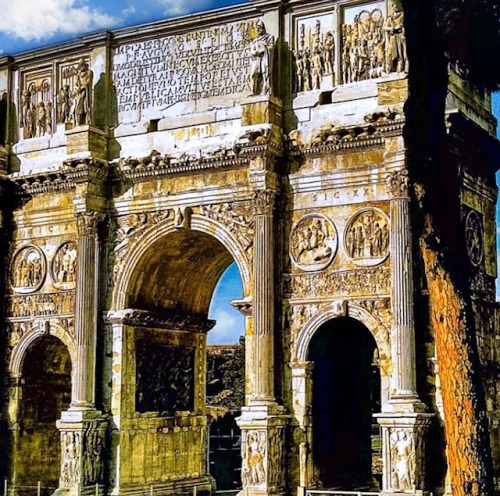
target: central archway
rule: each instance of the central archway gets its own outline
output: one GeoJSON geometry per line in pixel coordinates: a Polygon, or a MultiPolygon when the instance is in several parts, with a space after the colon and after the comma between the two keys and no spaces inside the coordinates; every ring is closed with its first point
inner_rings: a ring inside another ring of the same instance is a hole
{"type": "MultiPolygon", "coordinates": [[[[157,232],[144,235],[139,253],[133,253],[129,259],[134,265],[125,267],[125,274],[129,276],[125,294],[119,296],[129,317],[124,320],[122,349],[125,355],[121,380],[124,396],[121,413],[120,453],[133,452],[148,447],[140,466],[119,462],[121,487],[133,486],[138,478],[152,482],[157,490],[170,490],[170,485],[189,487],[202,491],[212,487],[213,480],[209,473],[207,453],[209,432],[206,400],[207,352],[207,334],[213,325],[208,316],[212,296],[222,274],[234,262],[241,268],[243,252],[229,250],[236,245],[226,233],[208,226],[207,219],[192,219],[191,227],[176,227],[171,223],[159,227],[157,232]],[[150,434],[153,422],[157,427],[155,434],[150,434]]],[[[244,287],[247,280],[241,272],[244,287]]]]}
{"type": "Polygon", "coordinates": [[[321,325],[311,340],[307,359],[314,364],[313,372],[312,409],[313,433],[313,460],[316,478],[323,487],[339,489],[368,489],[372,487],[372,414],[380,409],[380,375],[374,361],[377,348],[375,340],[367,328],[357,320],[347,317],[333,319],[321,325]]]}

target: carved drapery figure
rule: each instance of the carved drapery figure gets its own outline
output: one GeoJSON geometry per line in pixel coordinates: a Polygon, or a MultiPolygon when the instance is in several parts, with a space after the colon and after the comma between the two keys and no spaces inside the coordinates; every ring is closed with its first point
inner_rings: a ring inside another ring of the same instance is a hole
{"type": "Polygon", "coordinates": [[[52,263],[52,277],[54,282],[59,284],[74,283],[76,282],[76,270],[77,248],[75,242],[68,242],[63,245],[57,250],[52,263]]]}
{"type": "Polygon", "coordinates": [[[74,105],[74,125],[88,125],[92,124],[92,97],[93,73],[89,68],[88,64],[84,59],[80,60],[75,78],[74,105]]]}
{"type": "Polygon", "coordinates": [[[257,32],[258,36],[252,41],[250,48],[250,53],[252,58],[251,75],[252,95],[265,95],[270,93],[271,89],[270,80],[272,61],[272,50],[274,43],[274,38],[271,34],[267,33],[265,25],[260,19],[256,24],[257,32]]]}
{"type": "Polygon", "coordinates": [[[390,436],[392,470],[391,477],[391,485],[393,490],[405,491],[414,489],[415,474],[415,452],[413,444],[413,435],[403,430],[394,430],[390,436]]]}
{"type": "Polygon", "coordinates": [[[12,285],[17,292],[31,292],[36,290],[41,284],[45,275],[45,259],[41,251],[37,248],[33,246],[29,246],[24,248],[17,253],[14,258],[11,267],[11,279],[12,285]]]}
{"type": "Polygon", "coordinates": [[[76,432],[68,432],[63,434],[63,448],[61,466],[61,484],[66,487],[69,487],[78,482],[79,475],[79,462],[80,440],[80,434],[76,432]]]}
{"type": "Polygon", "coordinates": [[[23,136],[25,139],[41,137],[47,134],[52,134],[52,108],[51,81],[49,76],[39,79],[33,80],[31,74],[28,80],[24,84],[24,88],[22,92],[22,102],[20,120],[20,127],[23,128],[23,136]]]}
{"type": "Polygon", "coordinates": [[[250,431],[247,435],[246,451],[242,471],[242,480],[243,486],[256,486],[265,484],[266,480],[266,474],[264,462],[265,460],[265,452],[266,432],[250,431]]]}
{"type": "Polygon", "coordinates": [[[395,5],[393,14],[388,16],[385,27],[386,37],[386,73],[408,71],[408,60],[406,50],[406,46],[404,28],[404,13],[395,5]]]}
{"type": "Polygon", "coordinates": [[[57,98],[58,112],[57,123],[67,123],[71,122],[71,109],[72,105],[71,98],[70,86],[65,83],[59,92],[57,98]]]}

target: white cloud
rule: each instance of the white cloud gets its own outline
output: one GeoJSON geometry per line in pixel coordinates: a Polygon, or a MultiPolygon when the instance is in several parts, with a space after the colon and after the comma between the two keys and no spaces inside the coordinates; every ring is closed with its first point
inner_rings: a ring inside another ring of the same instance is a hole
{"type": "Polygon", "coordinates": [[[136,11],[135,7],[133,6],[131,6],[122,10],[122,15],[125,17],[135,13],[136,11]]]}
{"type": "Polygon", "coordinates": [[[241,314],[234,313],[221,309],[216,309],[212,316],[211,314],[209,318],[216,320],[217,322],[216,326],[208,333],[208,340],[209,344],[227,344],[238,343],[240,335],[244,333],[243,324],[243,317],[239,318],[241,314]]]}
{"type": "Polygon", "coordinates": [[[164,14],[166,17],[177,16],[187,14],[196,11],[200,11],[208,9],[214,6],[215,4],[214,0],[198,0],[194,6],[194,2],[188,2],[185,0],[160,0],[160,4],[166,7],[164,14]]]}
{"type": "Polygon", "coordinates": [[[35,7],[33,0],[17,0],[8,2],[2,2],[2,14],[0,18],[0,31],[6,35],[28,41],[49,38],[57,34],[77,34],[90,31],[109,28],[118,24],[120,20],[97,9],[84,5],[78,6],[79,2],[75,0],[37,0],[35,7]]]}

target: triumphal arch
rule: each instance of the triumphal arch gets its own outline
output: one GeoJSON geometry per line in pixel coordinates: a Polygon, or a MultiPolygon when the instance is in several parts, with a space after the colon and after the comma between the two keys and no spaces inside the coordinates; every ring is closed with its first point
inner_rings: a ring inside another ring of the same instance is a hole
{"type": "MultiPolygon", "coordinates": [[[[3,270],[1,469],[15,494],[39,481],[59,494],[165,495],[214,492],[207,456],[209,420],[206,411],[206,338],[213,324],[207,317],[212,292],[223,271],[234,261],[242,278],[243,296],[232,303],[245,315],[245,403],[238,421],[242,432],[241,486],[244,495],[300,495],[310,488],[360,489],[386,495],[446,493],[446,468],[440,386],[423,276],[412,232],[404,132],[409,70],[402,11],[387,0],[254,0],[236,7],[135,27],[88,35],[60,45],[0,59],[1,191],[3,270]],[[375,447],[381,452],[379,472],[372,467],[375,447]],[[373,429],[380,433],[378,447],[373,444],[373,429]]],[[[492,161],[474,154],[495,132],[489,97],[468,86],[458,69],[450,68],[447,108],[448,135],[457,150],[464,229],[473,275],[471,290],[477,313],[492,444],[498,455],[498,385],[486,367],[498,360],[494,284],[497,272],[494,217],[497,194],[492,161]],[[474,132],[474,151],[465,138],[474,132]]]]}

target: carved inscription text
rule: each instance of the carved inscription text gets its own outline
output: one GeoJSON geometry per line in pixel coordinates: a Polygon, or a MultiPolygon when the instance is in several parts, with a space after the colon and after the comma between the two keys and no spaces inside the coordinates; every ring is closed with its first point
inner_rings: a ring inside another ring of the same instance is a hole
{"type": "Polygon", "coordinates": [[[137,111],[152,108],[164,108],[178,103],[233,94],[249,94],[251,89],[250,84],[250,74],[251,58],[249,48],[251,40],[256,37],[256,21],[246,21],[153,40],[121,45],[115,49],[114,56],[113,77],[117,92],[119,112],[137,111]]]}

